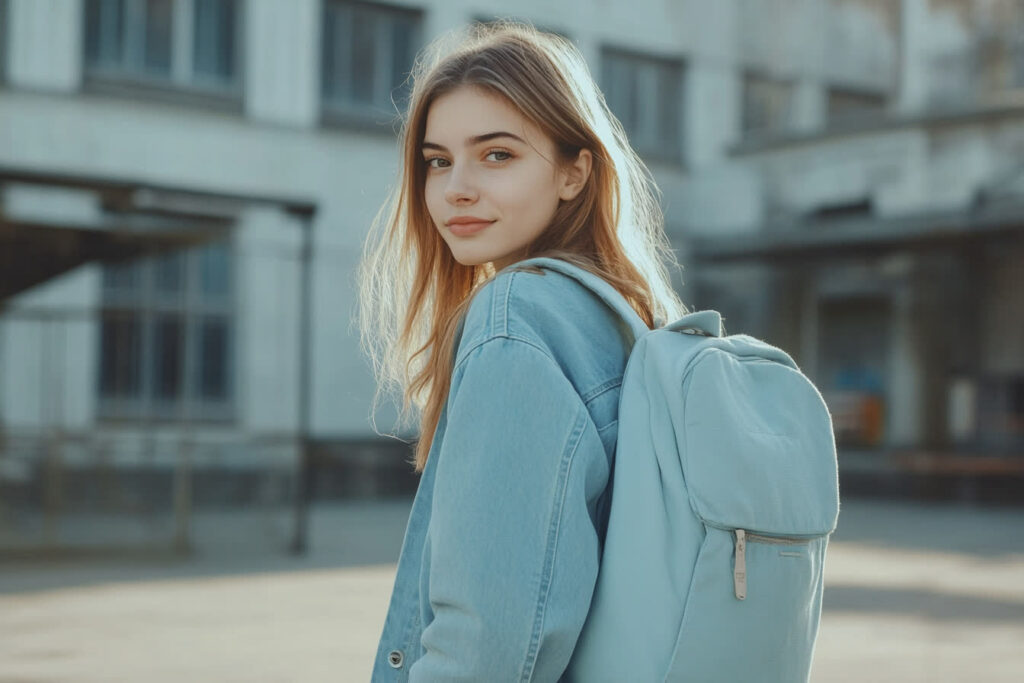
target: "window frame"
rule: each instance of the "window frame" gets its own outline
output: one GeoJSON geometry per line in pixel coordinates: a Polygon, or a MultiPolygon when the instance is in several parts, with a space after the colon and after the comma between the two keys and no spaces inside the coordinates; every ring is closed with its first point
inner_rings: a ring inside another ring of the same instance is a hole
{"type": "Polygon", "coordinates": [[[360,128],[368,131],[392,134],[394,125],[403,112],[405,98],[409,96],[411,83],[408,74],[425,37],[424,11],[418,8],[361,0],[323,0],[321,15],[321,48],[319,56],[320,73],[318,92],[320,100],[321,124],[360,128]],[[387,90],[390,104],[385,107],[382,100],[370,105],[332,94],[329,75],[337,72],[336,65],[345,59],[339,54],[337,37],[344,31],[351,31],[350,25],[343,28],[341,23],[328,18],[328,13],[338,11],[339,6],[346,6],[351,11],[365,11],[374,15],[375,30],[373,87],[375,97],[378,89],[387,90]],[[410,20],[413,48],[403,84],[396,85],[385,82],[395,70],[395,42],[390,31],[395,24],[379,20],[387,16],[401,16],[410,20]],[[335,68],[328,68],[329,53],[334,58],[335,68]],[[386,47],[382,44],[381,35],[389,35],[386,47]],[[334,27],[334,35],[329,35],[330,27],[334,27]],[[395,95],[400,95],[398,102],[394,101],[395,95]],[[386,68],[378,65],[386,61],[386,68]]]}
{"type": "Polygon", "coordinates": [[[631,145],[644,160],[685,167],[687,158],[686,141],[686,107],[687,62],[682,56],[652,53],[612,44],[600,45],[601,76],[601,86],[610,110],[622,124],[631,145]],[[674,120],[672,144],[660,143],[656,139],[661,133],[658,120],[665,112],[661,110],[654,114],[654,123],[653,140],[648,140],[630,126],[616,110],[613,104],[618,97],[613,80],[612,68],[616,61],[634,71],[632,82],[647,89],[647,93],[638,92],[637,101],[643,101],[648,93],[659,99],[659,108],[672,100],[662,98],[664,77],[670,77],[676,92],[673,107],[674,120]],[[656,67],[646,74],[636,71],[638,67],[656,67]]]}
{"type": "Polygon", "coordinates": [[[135,51],[137,62],[128,66],[131,58],[121,55],[119,65],[112,66],[94,63],[90,53],[88,4],[91,0],[85,0],[82,18],[82,39],[83,91],[136,98],[140,93],[153,100],[242,111],[246,76],[245,42],[246,4],[245,0],[233,0],[235,17],[233,32],[233,73],[229,81],[220,81],[197,75],[195,67],[195,14],[197,0],[171,0],[171,13],[169,71],[167,77],[146,73],[144,46],[138,35],[145,32],[144,0],[123,0],[121,52],[135,51]],[[128,21],[136,22],[129,35],[128,21]]]}
{"type": "Polygon", "coordinates": [[[138,281],[128,286],[113,285],[107,281],[107,268],[102,269],[100,318],[97,330],[96,384],[97,418],[106,422],[131,421],[229,423],[235,421],[238,390],[237,355],[237,258],[234,240],[229,237],[202,245],[160,255],[148,254],[129,263],[138,281]],[[106,321],[124,316],[139,325],[138,391],[133,395],[104,392],[104,329],[106,321]],[[224,372],[225,396],[222,400],[206,398],[201,393],[202,371],[197,364],[202,362],[202,326],[206,317],[221,317],[225,326],[224,372]],[[180,326],[179,366],[180,386],[176,395],[168,401],[158,396],[156,361],[158,340],[156,328],[162,316],[177,316],[180,326]],[[226,288],[222,297],[202,290],[202,260],[205,250],[211,247],[224,248],[226,256],[226,288]],[[180,269],[180,291],[173,293],[159,290],[156,284],[157,272],[162,260],[173,254],[183,259],[180,269]]]}

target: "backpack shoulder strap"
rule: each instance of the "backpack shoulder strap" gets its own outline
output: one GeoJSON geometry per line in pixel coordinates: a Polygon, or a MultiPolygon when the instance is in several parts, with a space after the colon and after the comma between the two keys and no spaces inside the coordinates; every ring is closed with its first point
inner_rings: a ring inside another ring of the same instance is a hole
{"type": "MultiPolygon", "coordinates": [[[[533,257],[516,263],[509,267],[514,270],[517,266],[533,265],[554,270],[575,278],[594,292],[612,308],[627,325],[634,342],[644,334],[650,331],[646,324],[620,293],[606,281],[586,270],[566,261],[549,257],[533,257]]],[[[721,315],[718,311],[709,309],[690,313],[677,320],[666,325],[663,329],[682,332],[690,331],[706,337],[722,337],[721,315]]]]}

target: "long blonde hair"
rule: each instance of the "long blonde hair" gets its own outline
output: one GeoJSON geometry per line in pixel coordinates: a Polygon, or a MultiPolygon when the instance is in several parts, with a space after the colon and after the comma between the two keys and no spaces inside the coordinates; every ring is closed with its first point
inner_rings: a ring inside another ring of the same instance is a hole
{"type": "Polygon", "coordinates": [[[578,49],[567,40],[520,22],[501,21],[444,34],[425,49],[414,67],[412,93],[400,133],[402,161],[397,182],[372,223],[358,270],[360,344],[371,360],[378,383],[371,416],[384,389],[395,387],[403,395],[399,423],[405,422],[411,405],[418,407],[420,433],[412,462],[417,473],[423,471],[450,387],[456,329],[476,290],[495,275],[493,263],[465,266],[456,261],[431,220],[424,198],[425,166],[421,161],[427,114],[434,99],[461,86],[472,86],[503,97],[554,141],[564,164],[576,158],[582,148],[592,151],[592,169],[585,187],[574,199],[560,203],[549,228],[530,246],[525,257],[550,256],[574,262],[614,285],[649,326],[658,327],[689,312],[672,287],[666,263],[679,267],[665,232],[657,188],[644,163],[631,148],[619,121],[610,113],[578,49]]]}

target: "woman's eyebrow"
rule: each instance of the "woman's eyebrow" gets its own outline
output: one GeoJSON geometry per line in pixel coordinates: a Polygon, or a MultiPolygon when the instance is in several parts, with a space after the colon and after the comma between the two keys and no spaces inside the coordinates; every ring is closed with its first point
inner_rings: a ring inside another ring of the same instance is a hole
{"type": "MultiPolygon", "coordinates": [[[[476,145],[493,139],[505,137],[514,139],[524,144],[528,144],[525,140],[518,136],[506,131],[496,131],[466,138],[466,146],[476,145]]],[[[448,151],[446,147],[442,145],[428,141],[424,141],[422,145],[422,149],[435,149],[441,151],[448,151]]]]}

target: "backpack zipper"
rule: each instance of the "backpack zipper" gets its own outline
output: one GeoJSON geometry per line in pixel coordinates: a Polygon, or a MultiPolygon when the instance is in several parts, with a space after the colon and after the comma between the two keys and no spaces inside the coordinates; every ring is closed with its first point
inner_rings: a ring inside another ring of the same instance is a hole
{"type": "Polygon", "coordinates": [[[735,560],[733,576],[734,580],[734,592],[737,599],[745,600],[747,589],[746,564],[745,560],[746,546],[747,541],[781,545],[805,545],[812,539],[806,538],[776,537],[749,533],[742,529],[734,529],[735,560]]]}
{"type": "Polygon", "coordinates": [[[734,590],[736,598],[740,600],[744,600],[746,596],[746,567],[745,563],[746,535],[744,529],[735,529],[735,555],[734,578],[734,590]]]}

